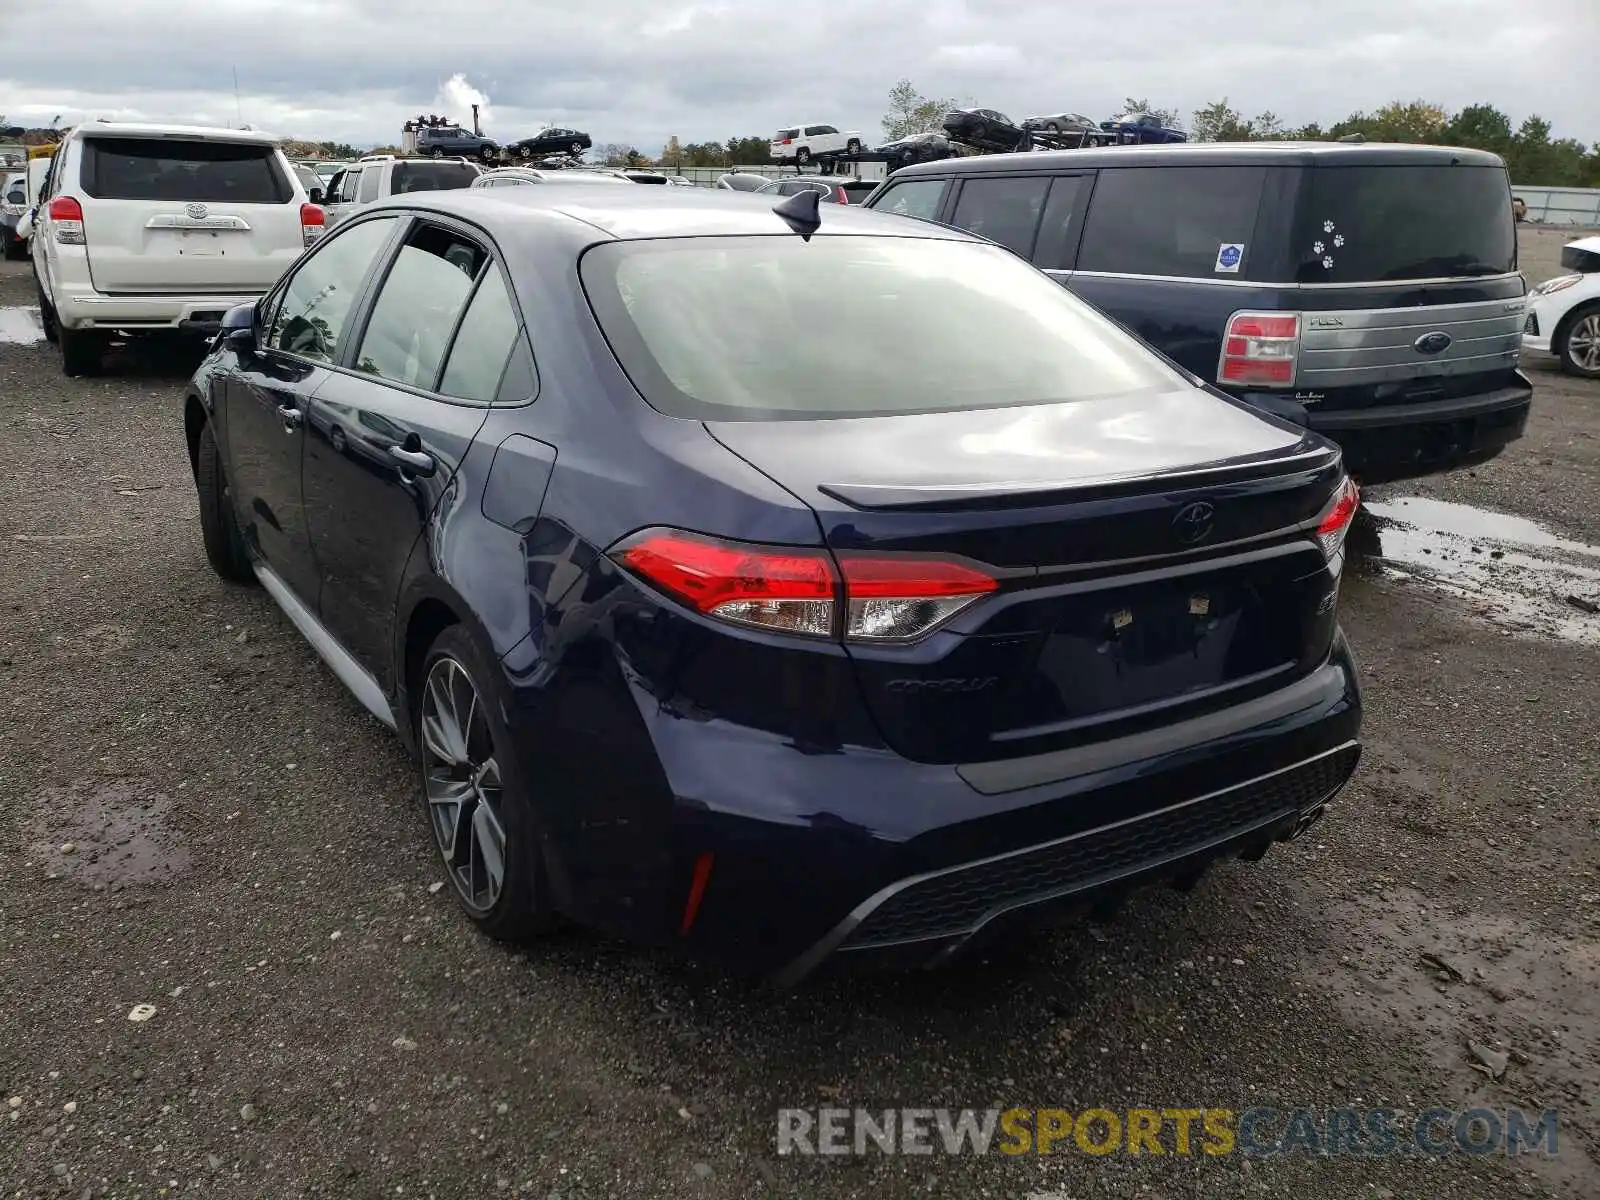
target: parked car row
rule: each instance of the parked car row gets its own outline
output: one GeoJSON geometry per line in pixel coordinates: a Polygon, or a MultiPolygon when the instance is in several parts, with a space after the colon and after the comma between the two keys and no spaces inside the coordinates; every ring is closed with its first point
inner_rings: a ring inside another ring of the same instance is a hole
{"type": "Polygon", "coordinates": [[[464,157],[486,162],[501,160],[525,160],[557,154],[580,155],[593,146],[589,133],[563,127],[549,127],[534,135],[503,145],[475,130],[469,130],[456,123],[442,122],[435,124],[415,124],[404,131],[403,144],[408,152],[430,157],[464,157]]]}

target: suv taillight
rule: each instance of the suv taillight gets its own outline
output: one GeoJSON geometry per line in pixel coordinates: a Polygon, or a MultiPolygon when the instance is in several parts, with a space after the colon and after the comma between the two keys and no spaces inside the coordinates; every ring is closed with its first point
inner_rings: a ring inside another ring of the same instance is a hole
{"type": "Polygon", "coordinates": [[[48,207],[48,213],[54,229],[56,243],[70,245],[86,245],[83,211],[79,200],[71,196],[59,196],[51,201],[48,207]]]}
{"type": "Polygon", "coordinates": [[[308,248],[323,234],[325,227],[325,212],[320,206],[307,203],[301,206],[300,214],[303,240],[303,245],[308,248]]]}
{"type": "Polygon", "coordinates": [[[723,540],[674,530],[655,529],[632,536],[611,551],[614,558],[638,577],[703,615],[736,625],[816,638],[874,642],[906,641],[925,635],[998,586],[997,579],[977,568],[953,561],[909,556],[845,554],[836,559],[822,548],[764,546],[723,540]]]}
{"type": "Polygon", "coordinates": [[[1266,312],[1238,312],[1231,316],[1225,333],[1218,374],[1218,383],[1277,387],[1294,385],[1300,336],[1300,315],[1296,313],[1266,312]]]}

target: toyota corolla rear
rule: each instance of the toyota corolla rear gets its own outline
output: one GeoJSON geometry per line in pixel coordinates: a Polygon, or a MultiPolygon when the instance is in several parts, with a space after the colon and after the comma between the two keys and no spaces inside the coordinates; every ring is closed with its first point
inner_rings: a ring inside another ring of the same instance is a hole
{"type": "Polygon", "coordinates": [[[1354,668],[1335,623],[1343,538],[1357,501],[1334,447],[1304,429],[1267,419],[1176,371],[1044,276],[998,248],[956,236],[832,236],[618,240],[589,250],[580,270],[595,315],[629,380],[656,413],[704,428],[703,470],[758,471],[815,520],[808,534],[761,541],[762,514],[721,504],[689,520],[646,520],[610,547],[600,571],[626,582],[606,616],[674,803],[674,817],[647,838],[668,879],[645,903],[671,938],[796,979],[826,962],[944,958],[982,936],[1043,920],[1153,877],[1189,882],[1221,855],[1256,856],[1311,824],[1356,767],[1360,704],[1354,668]]]}

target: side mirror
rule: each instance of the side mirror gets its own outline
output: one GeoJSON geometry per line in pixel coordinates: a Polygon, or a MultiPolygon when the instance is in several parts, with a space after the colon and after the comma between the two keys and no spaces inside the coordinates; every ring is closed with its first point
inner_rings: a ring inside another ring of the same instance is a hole
{"type": "Polygon", "coordinates": [[[325,195],[324,190],[320,187],[314,187],[309,190],[308,197],[309,203],[319,205],[323,204],[325,195]]]}
{"type": "Polygon", "coordinates": [[[257,334],[256,307],[254,303],[236,305],[227,311],[222,318],[219,339],[238,352],[252,352],[258,347],[257,334]]]}

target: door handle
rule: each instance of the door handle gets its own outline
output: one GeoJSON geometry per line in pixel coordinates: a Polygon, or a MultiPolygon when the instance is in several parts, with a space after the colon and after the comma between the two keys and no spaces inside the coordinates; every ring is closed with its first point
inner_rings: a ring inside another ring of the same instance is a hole
{"type": "Polygon", "coordinates": [[[300,409],[292,405],[282,404],[277,407],[277,413],[284,422],[286,431],[291,431],[302,424],[304,416],[300,409]]]}
{"type": "Polygon", "coordinates": [[[398,463],[403,473],[425,477],[434,475],[436,468],[436,463],[433,457],[425,452],[409,450],[399,445],[391,445],[389,453],[398,463]]]}

